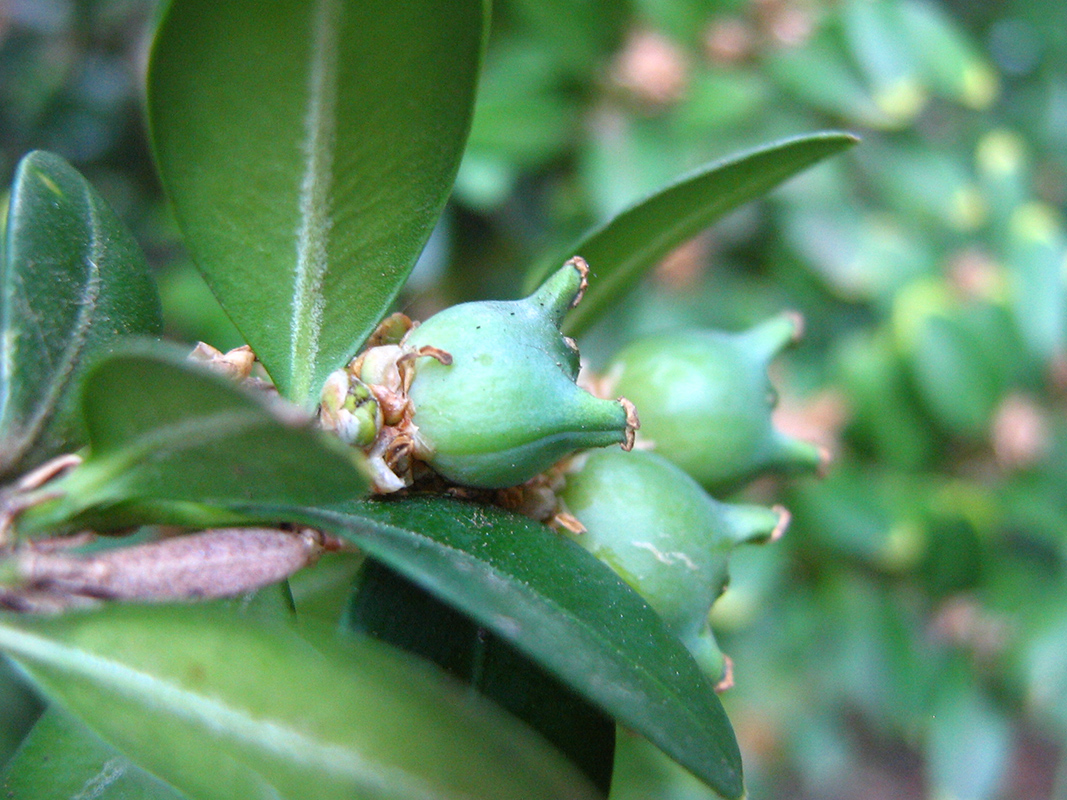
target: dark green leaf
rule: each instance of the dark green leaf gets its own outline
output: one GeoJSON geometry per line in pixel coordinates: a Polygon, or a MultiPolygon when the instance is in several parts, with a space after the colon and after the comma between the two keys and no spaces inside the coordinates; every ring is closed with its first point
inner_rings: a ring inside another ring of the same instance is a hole
{"type": "Polygon", "coordinates": [[[48,617],[0,616],[0,649],[16,660],[40,687],[135,762],[196,800],[229,800],[254,797],[338,799],[371,798],[434,800],[482,798],[582,798],[594,796],[567,762],[526,729],[488,704],[479,703],[441,675],[364,636],[344,643],[320,632],[304,631],[207,606],[124,606],[48,617]]]}
{"type": "Polygon", "coordinates": [[[51,706],[39,720],[16,754],[6,766],[0,778],[0,795],[11,800],[149,800],[183,800],[184,795],[143,770],[98,737],[74,716],[57,706],[51,706]]]}
{"type": "Polygon", "coordinates": [[[20,530],[38,532],[92,510],[95,524],[108,523],[123,525],[144,521],[197,525],[222,524],[239,518],[219,508],[237,498],[263,502],[325,503],[364,494],[369,482],[359,467],[361,454],[310,428],[301,412],[269,396],[256,397],[168,349],[157,345],[138,347],[102,358],[84,379],[83,409],[90,440],[90,456],[82,465],[46,490],[62,496],[29,510],[20,521],[20,530]]]}
{"type": "Polygon", "coordinates": [[[219,300],[263,362],[284,396],[310,407],[327,375],[352,356],[400,290],[448,196],[469,128],[486,14],[482,0],[392,2],[388,0],[280,0],[266,4],[253,0],[173,0],[154,43],[148,91],[154,147],[162,176],[191,252],[219,300]]]}
{"type": "Polygon", "coordinates": [[[161,330],[160,304],[141,251],[122,222],[78,172],[59,156],[39,151],[31,153],[20,162],[13,185],[7,219],[0,284],[0,328],[3,344],[0,348],[0,475],[28,468],[59,452],[76,448],[85,441],[72,403],[74,388],[90,358],[110,348],[119,334],[155,334],[161,330]]]}
{"type": "MultiPolygon", "coordinates": [[[[571,335],[579,334],[636,284],[642,275],[668,253],[729,211],[765,193],[778,184],[809,166],[854,144],[858,139],[845,133],[822,133],[788,140],[762,147],[703,168],[626,210],[576,243],[569,253],[581,255],[588,261],[592,271],[589,289],[581,304],[569,314],[563,330],[571,335]]],[[[544,271],[529,275],[527,288],[533,289],[545,276],[544,271]]]]}
{"type": "Polygon", "coordinates": [[[670,798],[674,800],[722,800],[720,795],[701,783],[690,773],[668,758],[645,739],[625,729],[619,729],[611,800],[650,800],[654,798],[670,798]]]}
{"type": "Polygon", "coordinates": [[[288,519],[346,538],[505,639],[627,727],[637,730],[729,799],[742,795],[741,763],[736,741],[722,706],[688,651],[635,592],[583,549],[534,521],[490,507],[445,498],[421,496],[394,501],[357,501],[324,509],[243,506],[240,510],[270,519],[288,519]]]}
{"type": "Polygon", "coordinates": [[[0,658],[0,719],[3,723],[0,727],[0,764],[6,762],[16,750],[44,709],[42,704],[19,674],[15,666],[0,658]]]}
{"type": "Polygon", "coordinates": [[[542,734],[577,766],[607,798],[611,784],[615,729],[615,722],[497,636],[376,560],[370,559],[365,563],[346,615],[347,626],[432,661],[495,702],[542,734]]]}

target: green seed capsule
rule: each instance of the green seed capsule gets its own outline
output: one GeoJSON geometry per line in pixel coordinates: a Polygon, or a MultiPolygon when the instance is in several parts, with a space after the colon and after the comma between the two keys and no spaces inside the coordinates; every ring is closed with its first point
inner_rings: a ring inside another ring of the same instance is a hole
{"type": "Polygon", "coordinates": [[[588,267],[579,259],[571,259],[534,294],[522,300],[474,302],[451,307],[430,318],[407,337],[403,346],[412,351],[428,346],[450,354],[451,364],[427,358],[419,360],[408,393],[415,410],[413,420],[430,451],[425,460],[439,473],[455,483],[482,488],[503,488],[524,482],[575,450],[632,441],[636,420],[628,403],[598,399],[575,385],[579,367],[577,347],[558,329],[565,313],[580,299],[588,267]]]}
{"type": "Polygon", "coordinates": [[[637,341],[620,351],[609,368],[607,375],[616,379],[615,389],[635,403],[642,420],[642,438],[650,442],[654,450],[680,466],[708,490],[716,494],[731,491],[764,470],[808,470],[822,466],[826,455],[816,446],[775,430],[770,417],[777,398],[766,372],[772,359],[799,336],[801,321],[796,314],[783,314],[740,334],[703,330],[654,335],[637,341]]]}
{"type": "Polygon", "coordinates": [[[662,457],[646,451],[602,451],[589,454],[581,469],[568,476],[559,499],[587,530],[573,538],[610,567],[648,602],[687,646],[712,682],[718,684],[726,673],[725,658],[717,646],[708,623],[709,610],[725,588],[728,579],[727,562],[733,548],[743,542],[764,541],[779,535],[789,519],[784,510],[724,503],[714,500],[686,473],[662,457]]]}

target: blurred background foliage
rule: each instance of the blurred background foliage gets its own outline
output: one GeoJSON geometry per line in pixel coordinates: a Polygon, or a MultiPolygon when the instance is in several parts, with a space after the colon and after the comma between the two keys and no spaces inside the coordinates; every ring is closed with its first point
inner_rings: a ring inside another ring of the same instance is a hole
{"type": "MultiPolygon", "coordinates": [[[[828,128],[853,130],[864,143],[733,215],[671,255],[616,313],[585,337],[581,349],[595,367],[627,340],[657,329],[745,328],[787,307],[800,310],[808,322],[804,342],[778,364],[779,426],[829,447],[835,463],[824,479],[761,480],[746,491],[750,498],[785,503],[794,521],[783,541],[737,554],[732,585],[712,613],[722,644],[734,660],[736,686],[723,696],[740,739],[752,798],[1067,799],[1067,236],[1067,7],[1059,0],[497,0],[479,108],[453,200],[411,280],[403,305],[415,317],[466,298],[515,296],[527,267],[564,256],[576,234],[700,164],[782,136],[828,128]]],[[[141,92],[147,36],[157,8],[151,0],[8,0],[0,6],[0,165],[7,185],[18,157],[35,147],[59,152],[81,170],[130,224],[158,269],[171,336],[227,348],[241,343],[187,260],[158,189],[144,135],[141,92]]],[[[13,678],[2,677],[0,688],[0,760],[15,746],[36,705],[13,678]]],[[[695,798],[708,796],[685,780],[634,775],[629,797],[695,798]]]]}

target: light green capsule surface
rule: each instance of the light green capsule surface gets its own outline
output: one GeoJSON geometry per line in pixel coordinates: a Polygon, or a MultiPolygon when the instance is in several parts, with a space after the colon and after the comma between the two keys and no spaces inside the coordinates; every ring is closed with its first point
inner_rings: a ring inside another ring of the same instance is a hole
{"type": "Polygon", "coordinates": [[[711,492],[732,491],[763,470],[813,469],[821,463],[819,448],[781,433],[774,427],[770,416],[777,399],[766,370],[773,357],[792,341],[797,325],[795,317],[784,314],[746,332],[734,334],[710,330],[698,330],[650,336],[637,341],[620,351],[607,372],[617,378],[616,391],[635,404],[642,423],[641,436],[659,453],[679,466],[711,492]]]}
{"type": "Polygon", "coordinates": [[[516,485],[536,475],[575,450],[624,442],[627,432],[627,413],[619,403],[595,398],[574,384],[578,369],[578,353],[559,332],[559,322],[578,293],[583,274],[567,264],[535,294],[521,301],[490,301],[462,304],[438,313],[412,332],[405,344],[414,349],[430,345],[451,355],[451,364],[421,358],[409,394],[415,408],[414,422],[433,448],[430,465],[448,479],[471,487],[498,488],[516,485]]]}
{"type": "Polygon", "coordinates": [[[575,535],[575,540],[612,568],[652,606],[683,641],[715,683],[722,677],[724,663],[707,623],[710,608],[726,586],[728,555],[738,543],[770,539],[782,523],[781,512],[757,506],[726,504],[714,500],[679,467],[651,452],[606,450],[590,453],[582,468],[569,476],[560,496],[566,508],[585,526],[587,532],[575,535]]]}

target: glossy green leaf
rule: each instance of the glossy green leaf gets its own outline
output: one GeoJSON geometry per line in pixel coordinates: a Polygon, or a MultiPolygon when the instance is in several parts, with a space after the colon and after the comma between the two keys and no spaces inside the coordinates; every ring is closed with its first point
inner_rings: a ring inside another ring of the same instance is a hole
{"type": "Polygon", "coordinates": [[[49,529],[91,511],[94,524],[127,525],[143,521],[196,525],[222,524],[240,519],[222,507],[236,498],[262,502],[323,503],[363,495],[369,485],[358,452],[311,428],[301,412],[266,395],[257,397],[167,348],[143,346],[102,358],[84,379],[83,410],[90,440],[90,456],[81,466],[43,491],[61,495],[24,513],[19,529],[31,533],[49,529]]]}
{"type": "Polygon", "coordinates": [[[742,795],[741,758],[731,727],[720,702],[688,651],[645,602],[610,570],[577,545],[532,520],[491,507],[439,497],[422,496],[390,501],[358,501],[321,509],[273,506],[243,507],[249,513],[306,524],[347,539],[492,630],[627,727],[637,730],[729,799],[742,795]]]}
{"type": "MultiPolygon", "coordinates": [[[[668,253],[729,211],[765,193],[778,184],[809,166],[854,144],[858,139],[845,133],[821,133],[787,140],[760,148],[705,167],[626,210],[576,243],[570,250],[588,260],[592,271],[589,288],[581,304],[568,315],[564,329],[570,335],[578,335],[637,283],[642,275],[668,253]]],[[[528,288],[540,282],[544,273],[529,275],[528,288]]]]}
{"type": "Polygon", "coordinates": [[[613,720],[492,632],[376,560],[368,559],[359,577],[345,616],[345,625],[433,662],[535,729],[575,764],[606,797],[611,787],[615,726],[613,720]]]}
{"type": "Polygon", "coordinates": [[[563,759],[529,731],[490,706],[478,702],[441,676],[378,643],[363,637],[342,643],[332,636],[262,621],[208,606],[111,606],[52,618],[0,616],[0,649],[16,660],[45,693],[77,715],[117,749],[195,800],[229,800],[254,797],[331,799],[372,798],[435,800],[483,798],[582,798],[595,796],[563,759]]]}
{"type": "Polygon", "coordinates": [[[266,4],[256,1],[172,0],[158,33],[151,60],[148,95],[154,147],[163,181],[192,254],[220,302],[265,365],[284,396],[310,407],[328,373],[349,360],[395,298],[431,231],[451,188],[470,123],[485,21],[482,0],[391,2],[387,0],[280,0],[266,4]]]}
{"type": "Polygon", "coordinates": [[[7,217],[0,282],[0,475],[32,466],[60,452],[78,447],[84,440],[71,400],[86,363],[94,356],[109,349],[121,333],[157,334],[161,329],[160,304],[142,252],[120,219],[78,172],[59,156],[39,151],[31,153],[20,162],[13,185],[7,217]]]}
{"type": "Polygon", "coordinates": [[[52,706],[43,715],[0,775],[0,795],[11,800],[174,800],[184,800],[185,796],[139,767],[102,740],[75,717],[58,706],[52,706]]]}

